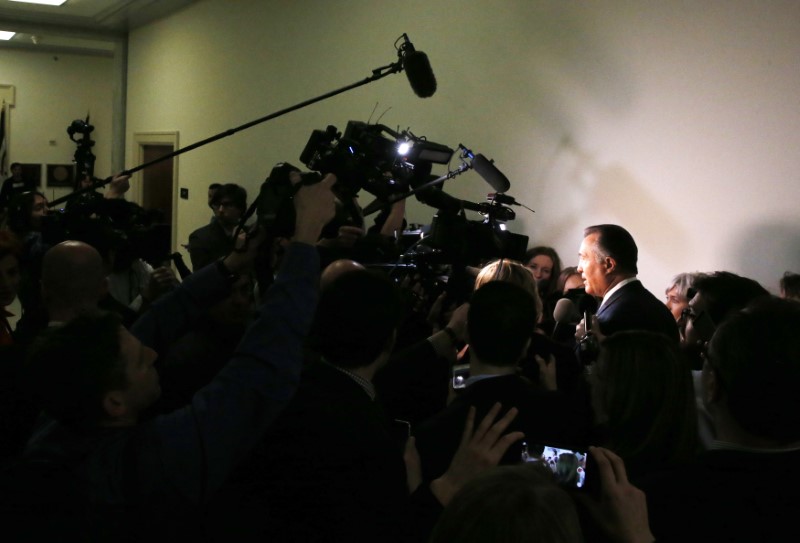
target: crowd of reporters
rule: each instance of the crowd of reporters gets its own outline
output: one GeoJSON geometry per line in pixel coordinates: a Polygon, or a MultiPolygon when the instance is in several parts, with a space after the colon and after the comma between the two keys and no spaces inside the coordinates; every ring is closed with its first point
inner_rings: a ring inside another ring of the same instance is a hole
{"type": "MultiPolygon", "coordinates": [[[[357,257],[366,234],[360,227],[335,223],[336,203],[330,177],[299,190],[294,199],[295,235],[276,239],[260,228],[238,229],[248,194],[234,183],[210,187],[211,221],[188,238],[193,272],[180,281],[168,266],[113,266],[114,254],[90,236],[49,244],[40,232],[48,201],[38,192],[23,192],[10,199],[0,243],[0,301],[5,309],[18,295],[24,311],[15,331],[3,317],[0,506],[5,527],[17,540],[137,540],[169,537],[207,541],[523,541],[776,540],[793,528],[800,438],[796,389],[800,381],[800,353],[793,335],[800,325],[800,301],[773,297],[755,281],[726,272],[682,274],[666,289],[666,303],[655,299],[636,278],[637,246],[628,232],[613,224],[586,228],[576,268],[563,268],[558,253],[545,246],[533,247],[522,261],[498,259],[475,270],[474,292],[465,300],[429,293],[413,275],[396,282],[357,257]],[[577,451],[577,457],[566,487],[539,459],[545,446],[577,451]],[[585,314],[556,310],[562,298],[584,308],[589,297],[596,306],[585,314]],[[264,279],[257,262],[265,258],[274,274],[264,279]],[[124,287],[109,288],[114,272],[124,287]],[[456,385],[454,366],[467,372],[456,385]]],[[[403,225],[403,204],[394,204],[371,235],[382,239],[369,248],[390,246],[403,225]]],[[[128,178],[116,177],[102,197],[122,199],[128,178]]],[[[797,297],[797,276],[788,273],[781,281],[783,298],[797,297]]]]}

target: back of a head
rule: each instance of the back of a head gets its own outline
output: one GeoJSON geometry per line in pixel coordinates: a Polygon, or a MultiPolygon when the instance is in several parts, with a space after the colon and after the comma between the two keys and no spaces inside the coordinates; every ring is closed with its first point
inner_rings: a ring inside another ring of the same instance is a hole
{"type": "Polygon", "coordinates": [[[780,280],[780,288],[782,297],[789,299],[800,300],[800,274],[798,274],[786,271],[780,280]]]}
{"type": "Polygon", "coordinates": [[[27,383],[45,410],[53,417],[67,424],[81,426],[94,425],[106,415],[102,405],[103,394],[110,390],[127,388],[124,364],[120,357],[120,318],[112,313],[97,313],[78,317],[66,324],[46,330],[34,343],[29,353],[25,374],[27,383]]]}
{"type": "Polygon", "coordinates": [[[329,284],[321,294],[311,333],[312,343],[328,362],[344,368],[362,367],[371,364],[381,353],[393,336],[401,315],[401,302],[396,287],[383,275],[367,270],[355,270],[344,273],[329,284]]]}
{"type": "Polygon", "coordinates": [[[542,312],[542,302],[538,292],[537,284],[530,270],[519,261],[501,258],[501,259],[493,261],[483,267],[478,274],[475,281],[474,289],[477,290],[487,283],[495,281],[502,281],[517,285],[533,296],[536,304],[537,318],[542,312]]]}
{"type": "Polygon", "coordinates": [[[587,227],[584,231],[584,238],[594,233],[598,234],[597,247],[599,253],[614,259],[620,272],[624,273],[637,274],[638,248],[632,236],[627,230],[620,226],[612,224],[604,224],[587,227]]]}
{"type": "Polygon", "coordinates": [[[709,345],[708,364],[717,374],[723,397],[731,416],[747,433],[782,444],[789,444],[800,440],[800,396],[797,392],[800,387],[800,342],[797,338],[797,332],[800,328],[800,303],[770,297],[757,300],[748,308],[733,315],[718,328],[709,345]]]}
{"type": "Polygon", "coordinates": [[[502,281],[491,281],[477,289],[471,297],[468,318],[468,331],[470,347],[483,362],[498,366],[511,366],[518,362],[525,346],[534,331],[538,314],[535,300],[529,292],[514,284],[502,281]]]}
{"type": "Polygon", "coordinates": [[[46,252],[42,264],[42,287],[45,303],[49,310],[65,310],[78,311],[88,308],[94,308],[105,291],[106,283],[103,261],[98,251],[89,245],[78,241],[70,240],[58,244],[46,252]]]}
{"type": "Polygon", "coordinates": [[[552,473],[542,466],[530,464],[497,467],[479,476],[461,489],[442,513],[430,539],[431,543],[481,543],[485,542],[502,543],[515,543],[525,541],[549,543],[575,543],[583,540],[577,513],[571,499],[566,492],[554,483],[552,473]]]}
{"type": "Polygon", "coordinates": [[[755,280],[724,271],[718,271],[697,278],[692,288],[693,292],[702,294],[705,304],[705,308],[715,325],[719,325],[728,315],[747,306],[752,301],[760,297],[765,297],[769,295],[768,291],[755,280]]]}
{"type": "Polygon", "coordinates": [[[610,335],[603,343],[599,358],[591,376],[593,404],[600,423],[606,427],[609,441],[608,445],[636,469],[646,468],[651,461],[663,465],[677,464],[689,460],[695,452],[697,443],[697,426],[696,403],[689,365],[675,343],[663,335],[645,331],[626,331],[610,335]]]}

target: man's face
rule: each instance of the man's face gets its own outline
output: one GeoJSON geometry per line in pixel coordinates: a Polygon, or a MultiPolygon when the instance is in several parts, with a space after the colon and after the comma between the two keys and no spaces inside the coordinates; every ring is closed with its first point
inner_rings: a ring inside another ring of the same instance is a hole
{"type": "Polygon", "coordinates": [[[22,167],[18,165],[11,168],[11,172],[12,176],[16,179],[20,179],[22,176],[22,167]]]}
{"type": "Polygon", "coordinates": [[[16,297],[20,280],[20,273],[18,261],[15,255],[10,254],[0,259],[0,308],[10,305],[16,297]]]}
{"type": "Polygon", "coordinates": [[[667,291],[665,304],[670,311],[677,322],[681,321],[681,314],[688,306],[688,301],[685,297],[680,295],[679,291],[677,286],[673,286],[670,290],[667,291]]]}
{"type": "Polygon", "coordinates": [[[161,394],[161,390],[158,374],[154,366],[158,354],[148,347],[144,346],[138,339],[121,326],[120,331],[120,355],[124,364],[128,388],[122,392],[129,410],[137,414],[153,404],[161,394]]]}
{"type": "Polygon", "coordinates": [[[229,198],[222,198],[219,202],[217,209],[217,217],[220,222],[229,227],[234,226],[238,223],[243,212],[237,207],[233,203],[229,198]]]}
{"type": "Polygon", "coordinates": [[[577,271],[581,274],[587,294],[600,297],[604,296],[608,288],[610,282],[608,278],[608,267],[604,261],[598,262],[596,248],[599,235],[597,232],[585,237],[581,244],[579,252],[579,260],[577,271]]]}

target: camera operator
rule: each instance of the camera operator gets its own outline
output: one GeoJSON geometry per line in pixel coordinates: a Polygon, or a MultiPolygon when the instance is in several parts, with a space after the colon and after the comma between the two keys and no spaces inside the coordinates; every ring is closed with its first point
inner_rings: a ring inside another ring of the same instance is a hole
{"type": "Polygon", "coordinates": [[[160,384],[153,366],[157,356],[200,311],[224,297],[239,274],[249,268],[264,236],[260,234],[224,258],[196,273],[153,306],[128,333],[114,316],[106,313],[86,314],[63,326],[51,329],[36,345],[29,360],[32,380],[50,418],[33,436],[20,463],[1,481],[10,488],[0,489],[7,512],[14,506],[14,518],[4,519],[5,526],[34,539],[109,539],[116,534],[130,538],[166,535],[165,528],[181,526],[181,535],[188,539],[199,522],[196,508],[210,499],[226,478],[233,465],[248,452],[296,390],[302,363],[302,343],[314,312],[319,275],[319,260],[313,245],[333,211],[331,187],[336,178],[328,176],[322,183],[300,190],[293,203],[297,212],[296,232],[276,281],[268,293],[258,320],[251,326],[228,365],[182,409],[139,424],[140,415],[160,396],[160,384]]]}

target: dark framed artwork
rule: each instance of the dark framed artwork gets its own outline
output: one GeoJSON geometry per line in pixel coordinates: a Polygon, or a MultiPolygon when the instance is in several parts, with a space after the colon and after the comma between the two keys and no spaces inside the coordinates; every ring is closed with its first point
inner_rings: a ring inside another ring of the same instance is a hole
{"type": "Polygon", "coordinates": [[[47,187],[59,187],[72,188],[74,184],[75,174],[75,169],[74,164],[47,164],[47,187]]]}
{"type": "Polygon", "coordinates": [[[35,182],[35,186],[40,187],[42,186],[41,182],[41,178],[42,164],[21,163],[22,173],[22,178],[26,180],[30,179],[35,182]]]}

